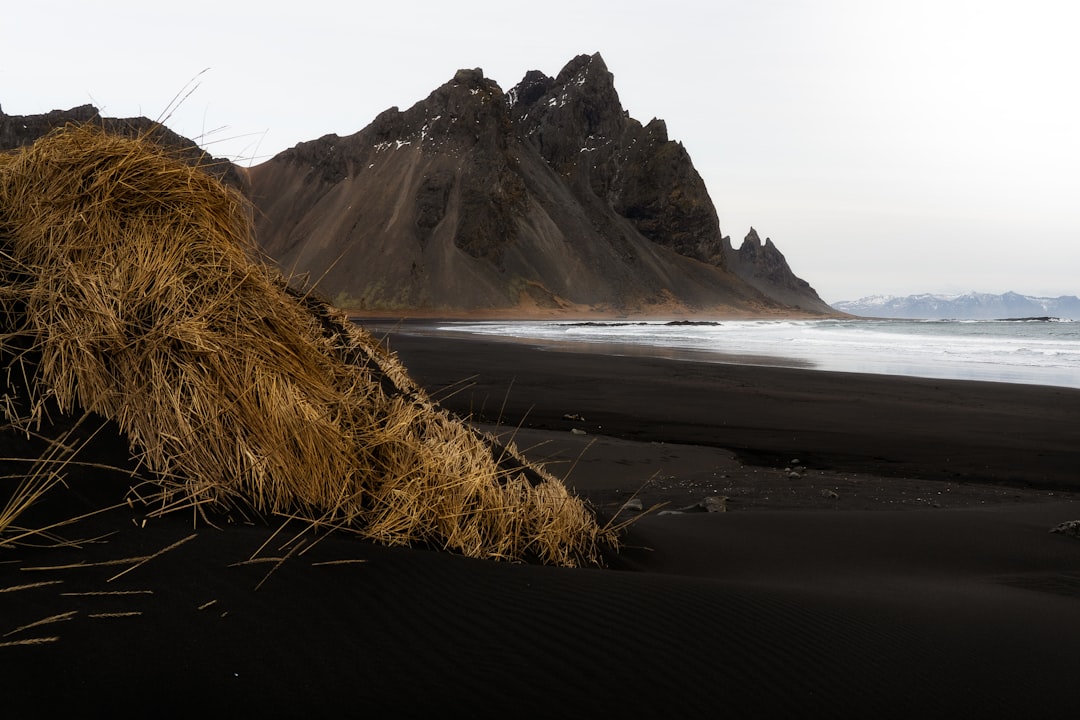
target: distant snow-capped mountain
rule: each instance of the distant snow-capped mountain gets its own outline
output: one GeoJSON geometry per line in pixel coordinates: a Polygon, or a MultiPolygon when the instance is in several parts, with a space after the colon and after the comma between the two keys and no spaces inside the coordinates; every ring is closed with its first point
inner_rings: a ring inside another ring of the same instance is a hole
{"type": "Polygon", "coordinates": [[[932,319],[974,319],[979,320],[1036,317],[1051,317],[1080,320],[1080,298],[1073,296],[1062,296],[1054,298],[1026,296],[1013,292],[993,294],[971,292],[960,295],[923,294],[904,296],[871,296],[851,301],[832,302],[832,307],[843,312],[860,316],[886,318],[932,319]]]}

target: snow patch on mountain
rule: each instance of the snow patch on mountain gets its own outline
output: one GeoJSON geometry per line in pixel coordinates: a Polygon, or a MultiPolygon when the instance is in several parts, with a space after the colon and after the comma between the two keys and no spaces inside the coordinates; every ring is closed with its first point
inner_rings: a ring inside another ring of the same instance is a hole
{"type": "Polygon", "coordinates": [[[1028,296],[1013,292],[998,294],[970,292],[953,295],[925,293],[905,296],[875,295],[855,300],[832,302],[832,307],[842,312],[867,317],[919,319],[961,319],[982,320],[1036,317],[1050,317],[1075,320],[1080,320],[1080,298],[1073,296],[1047,297],[1028,296]]]}

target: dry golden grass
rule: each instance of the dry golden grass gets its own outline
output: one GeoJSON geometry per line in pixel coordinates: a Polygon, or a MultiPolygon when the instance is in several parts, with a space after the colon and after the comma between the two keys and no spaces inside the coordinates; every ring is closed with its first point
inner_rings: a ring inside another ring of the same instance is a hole
{"type": "Polygon", "coordinates": [[[142,465],[153,473],[161,489],[155,500],[160,512],[246,503],[261,512],[303,518],[320,527],[349,528],[388,545],[422,543],[478,557],[564,564],[599,563],[601,546],[617,546],[617,530],[598,524],[593,514],[557,480],[442,410],[413,382],[396,358],[335,310],[290,291],[280,275],[257,257],[245,198],[200,169],[189,167],[146,140],[110,136],[90,125],[61,129],[0,161],[0,319],[10,351],[3,405],[9,420],[28,432],[47,420],[45,409],[51,403],[65,413],[94,412],[118,424],[142,465]]]}
{"type": "Polygon", "coordinates": [[[5,642],[0,642],[0,648],[20,646],[26,646],[46,644],[56,642],[59,640],[59,636],[53,636],[49,637],[32,638],[5,642]]]}

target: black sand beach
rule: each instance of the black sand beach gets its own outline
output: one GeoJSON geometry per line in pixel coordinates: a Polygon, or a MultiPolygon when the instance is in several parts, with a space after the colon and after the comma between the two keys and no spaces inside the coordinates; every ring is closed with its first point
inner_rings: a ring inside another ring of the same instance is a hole
{"type": "MultiPolygon", "coordinates": [[[[387,338],[414,377],[447,406],[514,440],[610,517],[632,496],[659,508],[636,521],[607,569],[564,569],[471,560],[423,548],[382,548],[342,534],[294,536],[305,529],[233,515],[212,528],[180,513],[141,524],[145,510],[125,506],[57,532],[102,541],[76,548],[20,548],[0,551],[0,637],[5,717],[175,715],[329,716],[346,713],[418,717],[442,713],[481,717],[688,717],[1017,717],[1076,711],[1080,631],[1080,539],[1048,532],[1060,522],[1080,519],[1080,391],[1044,387],[897,378],[542,350],[524,344],[400,334],[387,338]],[[727,513],[708,513],[697,507],[708,496],[724,496],[727,513]]],[[[49,499],[34,512],[89,510],[123,499],[123,477],[88,468],[71,472],[70,491],[49,499]]]]}

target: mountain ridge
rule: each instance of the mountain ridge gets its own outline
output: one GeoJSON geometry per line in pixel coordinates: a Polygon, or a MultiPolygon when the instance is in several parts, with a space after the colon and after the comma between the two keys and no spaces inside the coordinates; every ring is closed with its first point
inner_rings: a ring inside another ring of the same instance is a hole
{"type": "Polygon", "coordinates": [[[927,293],[904,296],[882,295],[869,296],[851,301],[839,301],[832,304],[835,309],[854,315],[870,317],[917,319],[950,319],[985,320],[1036,317],[1054,317],[1063,319],[1080,320],[1080,298],[1075,296],[1041,297],[1009,292],[998,294],[972,292],[961,294],[937,294],[927,293]]]}
{"type": "Polygon", "coordinates": [[[351,136],[330,134],[299,144],[247,169],[209,156],[191,141],[146,118],[103,118],[91,105],[34,116],[0,116],[0,150],[19,147],[68,122],[97,122],[113,133],[146,133],[245,192],[253,203],[256,237],[263,253],[296,285],[315,290],[342,308],[359,313],[414,315],[439,314],[666,316],[705,314],[836,314],[807,283],[796,276],[770,238],[762,242],[753,228],[737,251],[721,232],[715,207],[683,144],[670,140],[664,120],[637,121],[622,108],[612,75],[599,54],[575,56],[554,78],[533,70],[506,93],[478,68],[458,70],[450,80],[407,109],[389,108],[351,136]]]}
{"type": "Polygon", "coordinates": [[[54,110],[47,113],[26,116],[6,115],[0,106],[0,152],[13,150],[31,143],[51,131],[69,124],[96,123],[107,132],[129,137],[147,136],[159,145],[168,149],[189,164],[198,165],[228,184],[241,189],[245,183],[237,166],[228,160],[217,158],[199,147],[194,141],[182,136],[160,123],[144,117],[126,118],[112,118],[102,116],[97,108],[89,103],[65,110],[54,110]]]}
{"type": "MultiPolygon", "coordinates": [[[[554,78],[533,70],[506,93],[479,69],[457,70],[452,79],[406,110],[389,108],[352,136],[329,135],[295,146],[246,171],[259,214],[257,234],[266,252],[288,273],[304,276],[342,307],[378,312],[530,312],[542,314],[689,314],[713,312],[835,314],[807,284],[779,300],[764,280],[755,286],[728,267],[735,252],[721,235],[715,208],[683,145],[670,141],[662,119],[643,125],[623,110],[611,75],[599,54],[577,56],[554,78]]],[[[778,251],[771,256],[798,289],[797,280],[778,251]]]]}

